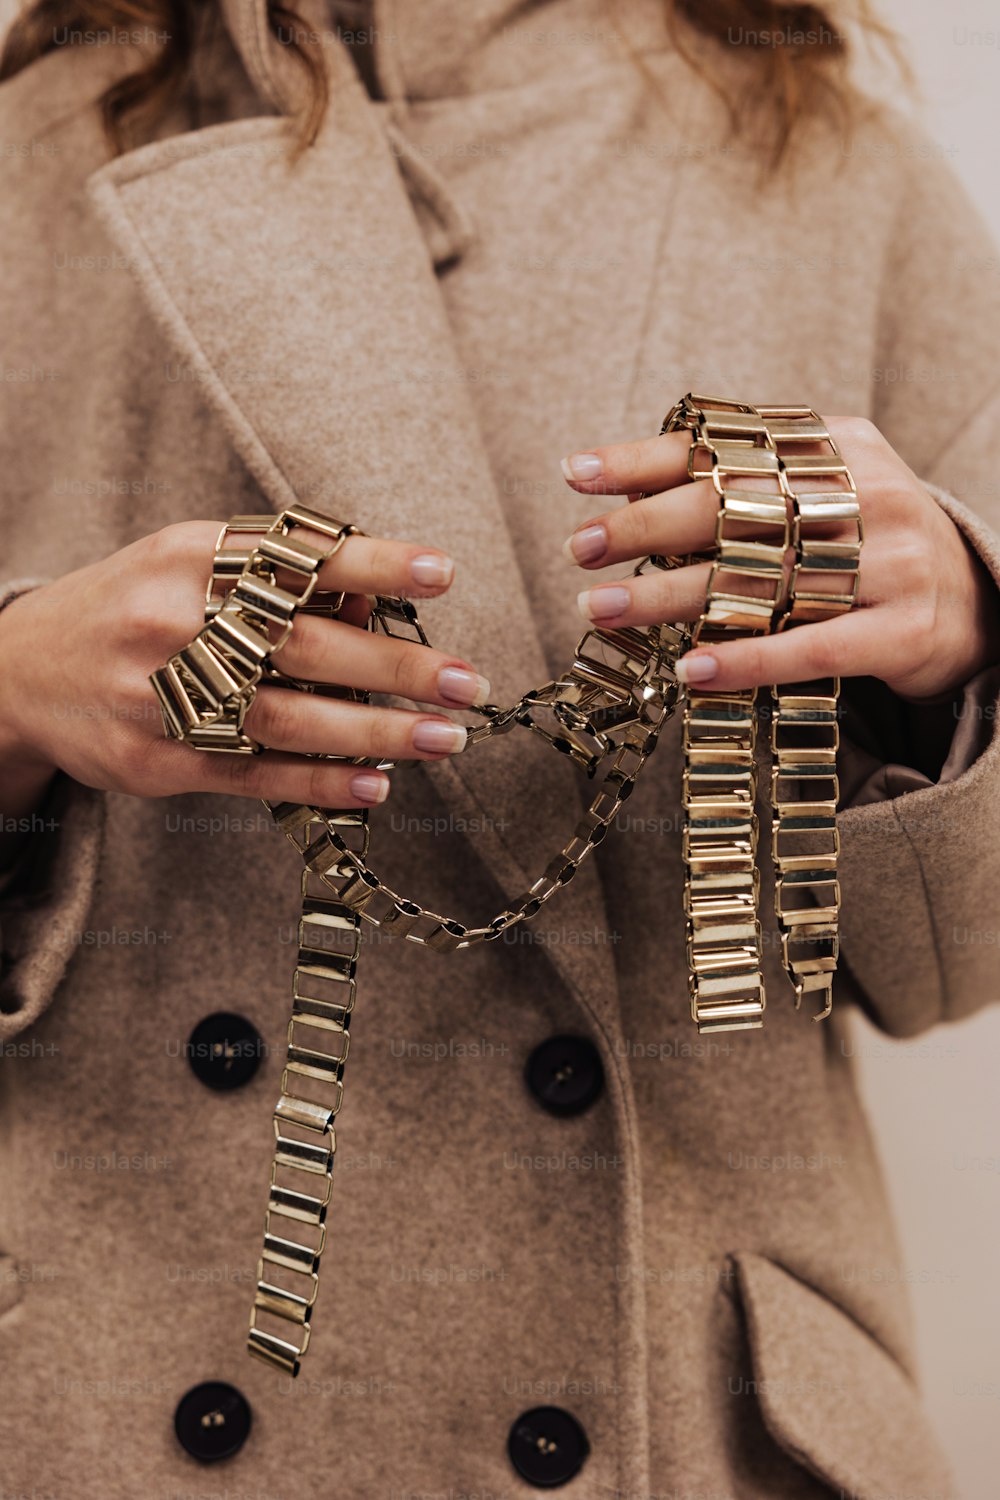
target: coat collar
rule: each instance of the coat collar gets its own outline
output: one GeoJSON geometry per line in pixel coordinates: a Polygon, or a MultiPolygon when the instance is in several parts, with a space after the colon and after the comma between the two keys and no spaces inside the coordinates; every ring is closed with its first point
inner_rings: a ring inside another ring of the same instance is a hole
{"type": "MultiPolygon", "coordinates": [[[[330,107],[317,145],[290,166],[288,123],[275,115],[243,120],[156,142],[111,161],[91,178],[88,191],[110,234],[126,256],[171,352],[196,373],[200,389],[261,489],[261,510],[276,509],[298,499],[383,534],[427,539],[448,548],[459,565],[453,596],[422,612],[433,639],[490,672],[497,701],[508,702],[549,676],[426,246],[386,136],[342,46],[325,41],[332,82],[330,107]]],[[[509,900],[525,891],[571,835],[584,803],[574,768],[531,736],[517,746],[514,735],[449,762],[424,767],[457,818],[477,830],[471,841],[509,900]]],[[[551,940],[544,950],[600,1026],[613,1032],[617,1025],[613,962],[596,871],[587,867],[538,922],[583,936],[583,942],[551,940]]],[[[391,840],[380,862],[391,882],[391,840]]],[[[455,913],[475,923],[493,912],[455,913]]]]}

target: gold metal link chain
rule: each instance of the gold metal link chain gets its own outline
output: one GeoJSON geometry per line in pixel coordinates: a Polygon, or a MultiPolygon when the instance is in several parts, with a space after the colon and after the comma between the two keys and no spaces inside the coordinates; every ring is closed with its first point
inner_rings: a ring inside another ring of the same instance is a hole
{"type": "MultiPolygon", "coordinates": [[[[440,953],[495,940],[515,924],[533,915],[567,882],[606,832],[631,791],[680,695],[672,667],[688,638],[682,626],[662,625],[640,630],[592,629],[583,636],[566,676],[526,694],[509,709],[488,705],[471,711],[486,721],[468,732],[469,745],[522,725],[601,780],[599,789],[562,850],[526,891],[483,927],[472,927],[414,903],[387,886],[368,866],[369,826],[366,810],[337,812],[301,804],[266,802],[273,818],[303,858],[301,915],[287,1055],[274,1122],[276,1145],[248,1344],[250,1353],[295,1376],[308,1345],[332,1186],[336,1133],[355,997],[362,920],[440,953]]],[[[336,616],[344,596],[315,592],[319,568],[356,529],[297,505],[274,517],[236,517],[220,534],[207,598],[206,623],[198,637],[153,676],[168,732],[201,749],[253,753],[260,748],[242,728],[259,682],[271,679],[319,693],[344,691],[288,678],[269,665],[300,609],[336,616]],[[297,526],[320,532],[329,542],[323,550],[289,535],[297,526]],[[300,583],[297,593],[278,586],[277,569],[291,569],[300,583]],[[227,545],[264,532],[255,547],[227,545]]],[[[406,599],[375,598],[368,628],[428,644],[414,606],[406,599]]]]}
{"type": "MultiPolygon", "coordinates": [[[[833,617],[856,604],[863,530],[855,484],[821,418],[809,407],[764,407],[689,395],[668,413],[663,431],[690,430],[689,478],[710,478],[720,499],[705,608],[692,631],[691,645],[709,647],[734,636],[756,635],[833,617]],[[786,579],[786,554],[793,549],[792,569],[786,579]]],[[[684,715],[685,897],[692,1014],[701,1032],[761,1027],[765,1005],[757,861],[756,766],[757,689],[726,693],[698,688],[687,691],[684,715]]],[[[772,687],[772,851],[776,874],[775,905],[785,966],[799,1006],[805,994],[817,998],[816,1020],[829,1015],[839,947],[836,814],[839,680],[772,687]]]]}
{"type": "MultiPolygon", "coordinates": [[[[849,594],[782,596],[788,545],[796,549],[792,577],[828,573],[837,559],[856,575],[860,533],[856,496],[837,454],[825,468],[789,469],[781,445],[831,439],[814,413],[797,408],[758,408],[688,396],[669,413],[660,431],[691,430],[690,477],[710,473],[721,499],[706,609],[695,627],[592,628],[580,639],[569,671],[505,709],[491,704],[468,710],[484,721],[468,731],[467,747],[520,726],[540,736],[600,783],[564,847],[531,886],[483,926],[471,927],[405,898],[370,870],[367,810],[338,812],[305,804],[264,802],[303,860],[298,948],[285,1066],[273,1119],[276,1143],[248,1345],[251,1354],[294,1376],[308,1347],[332,1189],[336,1135],[355,999],[362,921],[441,953],[496,940],[566,886],[628,799],[682,693],[673,668],[687,647],[822,617],[826,601],[844,609],[849,594]],[[855,552],[832,550],[824,526],[849,519],[857,521],[855,552]],[[788,474],[837,476],[836,493],[791,492],[788,474]],[[772,483],[770,494],[729,483],[751,475],[772,483]],[[747,523],[766,540],[739,535],[747,523]],[[803,422],[791,436],[779,423],[803,422]]],[[[152,675],[167,734],[201,750],[251,754],[262,749],[244,730],[245,716],[262,681],[367,703],[368,694],[288,677],[271,664],[301,610],[336,619],[345,595],[317,589],[321,567],[358,528],[295,504],[276,517],[237,516],[221,530],[207,592],[205,624],[193,642],[152,675]],[[318,534],[321,546],[291,534],[298,529],[318,534]]],[[[764,1011],[755,802],[756,691],[721,694],[690,690],[684,712],[686,906],[693,1015],[701,1031],[759,1026],[764,1011]]],[[[836,687],[823,747],[804,746],[797,730],[814,703],[800,688],[781,690],[774,728],[775,847],[779,873],[777,908],[797,1004],[805,991],[827,997],[836,961],[836,687]],[[786,839],[830,834],[835,845],[803,863],[803,853],[785,853],[786,839]],[[803,781],[828,793],[831,773],[834,794],[797,803],[785,784],[803,781]]],[[[367,626],[372,630],[429,645],[412,602],[376,596],[367,626]]],[[[691,559],[651,555],[634,570],[675,568],[691,559]]],[[[354,764],[391,768],[392,762],[357,759],[354,764]]],[[[829,697],[821,696],[816,713],[829,713],[829,697]]]]}
{"type": "MultiPolygon", "coordinates": [[[[816,1001],[814,1019],[823,1019],[832,1011],[834,975],[839,955],[838,918],[841,896],[837,873],[839,835],[835,819],[840,787],[837,774],[839,676],[823,680],[775,687],[772,721],[772,853],[776,872],[775,911],[781,933],[783,961],[799,1005],[805,995],[816,1001]]],[[[781,470],[791,504],[794,559],[787,600],[777,629],[826,620],[857,606],[863,525],[855,483],[822,419],[810,408],[762,408],[781,463],[781,470]],[[819,446],[820,453],[802,453],[802,445],[819,446]]]]}
{"type": "MultiPolygon", "coordinates": [[[[724,693],[692,688],[687,692],[683,723],[685,903],[691,1009],[700,1031],[759,1028],[765,1006],[757,860],[756,769],[757,688],[724,693]]],[[[690,479],[709,476],[719,497],[715,545],[705,607],[692,632],[691,645],[710,647],[731,637],[769,633],[780,605],[790,531],[779,461],[764,424],[752,408],[732,402],[707,403],[690,396],[667,415],[666,431],[686,429],[694,436],[687,465],[690,479]],[[751,478],[770,485],[770,494],[738,483],[751,478]],[[749,528],[764,532],[765,540],[748,539],[749,528]]]]}

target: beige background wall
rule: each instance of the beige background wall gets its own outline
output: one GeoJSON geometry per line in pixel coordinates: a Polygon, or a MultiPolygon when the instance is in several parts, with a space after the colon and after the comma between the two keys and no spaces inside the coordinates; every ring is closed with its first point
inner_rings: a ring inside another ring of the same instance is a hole
{"type": "MultiPolygon", "coordinates": [[[[902,1232],[905,1266],[882,1271],[905,1276],[915,1305],[927,1400],[959,1476],[961,1500],[994,1500],[1000,1492],[1000,1119],[997,1080],[1000,1057],[1000,1007],[910,1044],[886,1041],[859,1019],[852,1044],[902,1232]]],[[[988,216],[1000,243],[1000,0],[882,0],[881,10],[907,38],[922,88],[924,121],[988,216]]],[[[0,0],[0,30],[16,9],[12,0],[0,0]]],[[[1000,274],[1000,251],[996,267],[983,274],[1000,274]]],[[[938,1500],[913,1496],[891,1500],[938,1500]]]]}

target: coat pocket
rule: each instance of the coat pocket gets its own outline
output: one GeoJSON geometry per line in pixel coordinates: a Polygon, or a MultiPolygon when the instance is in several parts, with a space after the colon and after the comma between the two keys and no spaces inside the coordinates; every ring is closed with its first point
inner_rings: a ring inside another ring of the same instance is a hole
{"type": "Polygon", "coordinates": [[[959,1500],[946,1461],[928,1427],[928,1418],[915,1387],[894,1358],[841,1307],[770,1259],[752,1252],[732,1253],[738,1299],[744,1311],[756,1398],[769,1435],[792,1460],[827,1484],[843,1500],[959,1500]]]}

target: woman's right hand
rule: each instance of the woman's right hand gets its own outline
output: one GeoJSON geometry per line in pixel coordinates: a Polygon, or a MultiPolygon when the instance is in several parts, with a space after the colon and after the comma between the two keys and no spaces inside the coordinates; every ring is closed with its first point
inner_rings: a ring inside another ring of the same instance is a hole
{"type": "MultiPolygon", "coordinates": [[[[220,522],[196,521],[173,524],[99,561],[18,597],[0,615],[0,780],[8,786],[0,811],[24,812],[58,768],[86,786],[152,798],[186,792],[217,792],[345,809],[384,801],[390,784],[385,772],[306,757],[320,753],[352,758],[441,759],[463,748],[467,732],[441,714],[367,705],[264,684],[246,715],[245,730],[267,748],[258,755],[204,753],[166,738],[149,674],[194,638],[204,621],[204,598],[220,522]]],[[[430,598],[450,587],[454,565],[440,550],[409,543],[352,535],[320,571],[318,588],[348,593],[343,619],[334,621],[303,613],[296,616],[290,638],[271,660],[287,675],[453,708],[486,702],[489,684],[463,659],[364,629],[369,594],[430,598]]],[[[316,544],[316,534],[297,527],[293,533],[316,544]]]]}

